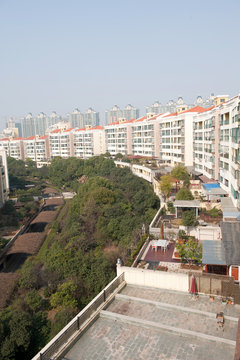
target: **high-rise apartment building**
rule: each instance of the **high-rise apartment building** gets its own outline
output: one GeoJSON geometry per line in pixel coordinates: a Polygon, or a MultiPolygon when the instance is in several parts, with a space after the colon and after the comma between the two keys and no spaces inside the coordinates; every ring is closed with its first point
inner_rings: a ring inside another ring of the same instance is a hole
{"type": "Polygon", "coordinates": [[[94,111],[92,108],[90,108],[83,114],[84,116],[84,126],[90,126],[94,127],[99,126],[99,122],[100,120],[99,116],[99,112],[94,111]]]}
{"type": "Polygon", "coordinates": [[[105,123],[106,125],[115,123],[119,121],[128,121],[134,119],[139,118],[139,109],[136,108],[130,104],[128,104],[123,110],[121,109],[116,105],[114,105],[112,109],[108,110],[105,111],[105,123]]]}
{"type": "Polygon", "coordinates": [[[113,109],[107,110],[105,112],[105,123],[106,125],[111,124],[116,122],[120,119],[123,118],[123,113],[121,109],[116,105],[115,105],[111,108],[113,109]]]}
{"type": "Polygon", "coordinates": [[[70,123],[71,128],[83,128],[88,125],[93,127],[98,126],[99,126],[99,113],[95,111],[91,108],[88,109],[85,113],[81,113],[79,109],[76,108],[72,113],[68,114],[68,119],[70,123]]]}
{"type": "Polygon", "coordinates": [[[70,123],[70,127],[75,128],[83,128],[84,126],[84,119],[83,112],[82,114],[78,108],[75,108],[73,112],[68,114],[68,119],[70,123]]]}
{"type": "Polygon", "coordinates": [[[176,102],[172,101],[174,100],[169,100],[169,102],[165,105],[161,104],[159,101],[155,101],[152,106],[147,106],[146,109],[146,113],[149,114],[157,115],[165,113],[172,113],[176,112],[177,106],[176,102]]]}
{"type": "Polygon", "coordinates": [[[0,148],[0,209],[8,199],[9,185],[8,173],[7,160],[7,155],[4,149],[2,148],[0,148]]]}
{"type": "Polygon", "coordinates": [[[28,113],[21,121],[22,123],[22,127],[23,137],[27,137],[34,136],[36,135],[35,124],[35,120],[33,116],[32,117],[32,113],[28,113]]]}
{"type": "Polygon", "coordinates": [[[128,121],[132,119],[136,119],[139,118],[139,109],[136,108],[130,104],[128,104],[123,110],[123,118],[127,120],[128,121]]]}
{"type": "Polygon", "coordinates": [[[22,129],[23,135],[26,139],[27,138],[31,136],[41,136],[45,135],[46,131],[51,125],[55,124],[60,121],[61,121],[61,117],[54,112],[49,116],[48,116],[42,112],[36,117],[33,117],[31,113],[30,113],[25,117],[22,120],[22,129]]]}

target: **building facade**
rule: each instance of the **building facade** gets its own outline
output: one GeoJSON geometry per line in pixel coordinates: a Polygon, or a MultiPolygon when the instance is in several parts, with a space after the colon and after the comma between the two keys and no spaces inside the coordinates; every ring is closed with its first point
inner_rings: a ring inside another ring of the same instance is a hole
{"type": "Polygon", "coordinates": [[[114,105],[112,109],[108,110],[105,111],[105,124],[107,125],[116,123],[119,121],[130,121],[130,120],[139,118],[139,109],[136,108],[130,104],[128,104],[123,110],[121,109],[116,105],[114,105]]]}
{"type": "Polygon", "coordinates": [[[89,127],[81,129],[73,129],[73,142],[74,156],[80,158],[86,159],[88,158],[106,153],[105,134],[104,127],[98,126],[93,128],[89,127]]]}
{"type": "Polygon", "coordinates": [[[61,117],[54,112],[52,112],[50,116],[48,116],[42,112],[36,117],[33,117],[31,113],[30,113],[25,117],[21,120],[23,137],[28,138],[32,136],[43,136],[45,135],[48,128],[53,125],[60,121],[61,121],[61,117]]]}
{"type": "Polygon", "coordinates": [[[8,199],[9,187],[8,169],[7,162],[7,156],[6,151],[2,148],[0,148],[0,209],[8,199]]]}
{"type": "Polygon", "coordinates": [[[230,194],[235,206],[240,206],[240,129],[240,97],[239,95],[227,101],[225,96],[214,98],[216,106],[209,109],[204,113],[194,117],[194,165],[196,170],[213,179],[218,180],[224,190],[230,194]]]}
{"type": "Polygon", "coordinates": [[[35,137],[30,137],[23,140],[24,148],[24,159],[30,159],[38,164],[41,162],[41,163],[48,162],[50,158],[49,137],[46,135],[42,137],[37,136],[35,137]]]}
{"type": "Polygon", "coordinates": [[[76,108],[72,113],[68,114],[68,119],[70,123],[70,127],[73,128],[83,128],[86,126],[93,126],[91,127],[99,126],[100,117],[99,116],[99,112],[97,112],[91,108],[88,109],[85,113],[81,113],[79,109],[76,108]]]}
{"type": "Polygon", "coordinates": [[[167,115],[161,117],[160,126],[160,159],[164,163],[174,166],[177,164],[182,163],[186,166],[193,166],[193,129],[194,115],[204,112],[206,109],[199,107],[195,107],[181,113],[175,113],[167,115]]]}

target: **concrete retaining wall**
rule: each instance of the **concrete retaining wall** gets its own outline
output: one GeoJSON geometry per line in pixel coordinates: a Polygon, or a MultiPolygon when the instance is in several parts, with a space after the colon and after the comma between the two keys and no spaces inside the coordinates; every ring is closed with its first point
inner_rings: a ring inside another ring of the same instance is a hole
{"type": "Polygon", "coordinates": [[[141,286],[146,286],[166,289],[179,291],[188,292],[188,274],[176,273],[157,271],[152,270],[135,268],[131,268],[123,266],[117,266],[117,276],[124,274],[125,281],[129,284],[141,286]]]}

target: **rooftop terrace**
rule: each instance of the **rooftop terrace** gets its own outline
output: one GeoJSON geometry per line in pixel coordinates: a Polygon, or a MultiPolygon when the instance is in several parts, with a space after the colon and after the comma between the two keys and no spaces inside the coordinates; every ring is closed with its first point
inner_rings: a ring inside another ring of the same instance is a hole
{"type": "Polygon", "coordinates": [[[193,297],[188,291],[191,281],[191,273],[178,273],[149,270],[123,266],[118,261],[117,266],[117,277],[110,283],[32,359],[35,360],[63,359],[68,360],[112,360],[117,359],[132,360],[136,359],[189,360],[202,360],[214,358],[221,360],[232,360],[235,354],[235,360],[240,360],[240,305],[233,304],[233,300],[240,304],[238,296],[230,296],[236,290],[233,278],[219,275],[195,273],[196,284],[200,295],[193,297]],[[220,318],[223,313],[222,322],[218,322],[217,314],[220,318]]]}
{"type": "Polygon", "coordinates": [[[112,302],[102,311],[96,321],[90,327],[61,358],[66,360],[127,359],[153,359],[203,360],[211,358],[226,360],[234,359],[235,345],[239,312],[239,308],[233,305],[223,305],[220,300],[210,301],[208,296],[201,295],[197,300],[193,300],[189,294],[175,291],[127,285],[117,294],[112,302]],[[216,312],[224,311],[225,317],[224,329],[217,326],[216,312]]]}

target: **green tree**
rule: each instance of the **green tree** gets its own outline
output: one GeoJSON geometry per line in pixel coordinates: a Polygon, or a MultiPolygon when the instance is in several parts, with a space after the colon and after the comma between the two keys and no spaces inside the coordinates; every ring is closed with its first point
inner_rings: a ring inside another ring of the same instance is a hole
{"type": "Polygon", "coordinates": [[[168,197],[170,192],[172,188],[172,177],[169,175],[165,175],[161,177],[160,184],[160,189],[161,193],[162,193],[167,197],[168,197]]]}
{"type": "Polygon", "coordinates": [[[57,306],[69,307],[73,309],[77,307],[78,304],[76,299],[75,299],[77,287],[73,282],[72,280],[69,281],[64,283],[58,286],[57,291],[53,294],[51,295],[50,299],[50,303],[52,307],[59,307],[57,306]]]}
{"type": "Polygon", "coordinates": [[[189,210],[191,211],[184,211],[182,215],[182,223],[183,225],[188,227],[192,226],[196,226],[196,217],[193,211],[189,210]]]}
{"type": "Polygon", "coordinates": [[[201,264],[202,260],[202,245],[198,243],[195,239],[190,238],[188,241],[182,244],[181,243],[177,243],[176,246],[178,253],[181,259],[181,262],[186,263],[186,262],[190,264],[190,265],[195,264],[201,264]]]}
{"type": "Polygon", "coordinates": [[[42,299],[41,297],[35,289],[27,293],[26,298],[25,296],[25,301],[28,305],[31,310],[35,312],[36,311],[40,310],[42,306],[42,299]]]}
{"type": "Polygon", "coordinates": [[[183,181],[185,187],[189,186],[190,182],[190,177],[186,169],[182,164],[179,164],[175,166],[171,173],[173,177],[180,181],[183,181]]]}
{"type": "Polygon", "coordinates": [[[115,158],[116,160],[121,159],[123,159],[124,155],[121,153],[117,153],[115,156],[115,158]]]}
{"type": "Polygon", "coordinates": [[[71,321],[76,314],[76,311],[68,307],[66,308],[61,308],[56,314],[52,323],[50,337],[52,338],[66,325],[71,321]]]}
{"type": "Polygon", "coordinates": [[[179,190],[176,195],[176,200],[193,200],[194,198],[190,190],[186,188],[183,188],[179,190]]]}

